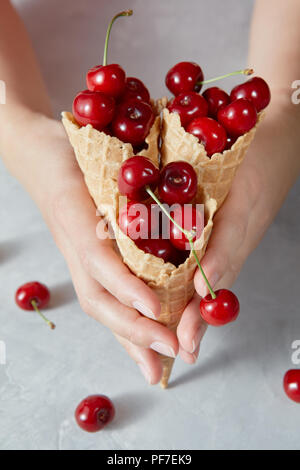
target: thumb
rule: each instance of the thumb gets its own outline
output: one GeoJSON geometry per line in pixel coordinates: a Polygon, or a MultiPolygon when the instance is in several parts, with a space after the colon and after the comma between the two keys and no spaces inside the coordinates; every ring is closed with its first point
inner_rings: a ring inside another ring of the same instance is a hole
{"type": "MultiPolygon", "coordinates": [[[[229,277],[233,282],[241,268],[242,262],[239,256],[240,250],[246,235],[248,223],[248,214],[243,214],[236,212],[232,215],[225,206],[216,214],[215,222],[206,253],[201,261],[202,267],[213,289],[221,281],[224,276],[229,277]]],[[[209,292],[207,286],[199,269],[197,269],[194,280],[196,290],[200,296],[205,297],[209,292]]]]}

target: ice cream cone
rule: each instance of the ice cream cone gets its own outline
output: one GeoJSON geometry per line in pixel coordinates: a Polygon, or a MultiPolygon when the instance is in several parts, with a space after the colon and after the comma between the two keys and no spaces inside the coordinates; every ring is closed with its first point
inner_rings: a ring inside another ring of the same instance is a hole
{"type": "MultiPolygon", "coordinates": [[[[134,274],[147,283],[158,295],[161,305],[161,314],[158,320],[172,330],[175,331],[183,311],[194,293],[194,286],[193,279],[196,265],[195,258],[191,255],[184,263],[177,267],[139,249],[134,242],[120,231],[117,222],[120,201],[117,182],[119,169],[123,161],[134,155],[131,144],[125,144],[116,138],[105,134],[94,129],[89,125],[80,128],[71,114],[64,111],[62,120],[70,141],[74,149],[77,160],[82,171],[90,194],[99,210],[109,222],[114,232],[119,250],[124,261],[134,274]]],[[[206,224],[201,236],[195,243],[195,248],[200,260],[204,254],[212,228],[212,221],[216,208],[216,200],[203,196],[196,202],[205,204],[205,220],[206,224]]],[[[158,164],[158,139],[160,132],[160,119],[158,116],[146,140],[148,147],[140,153],[158,164]]],[[[163,376],[161,382],[162,387],[166,389],[171,371],[174,359],[162,356],[163,366],[163,376]]]]}
{"type": "MultiPolygon", "coordinates": [[[[217,209],[221,206],[225,199],[229,191],[236,173],[245,156],[246,152],[254,137],[258,126],[262,119],[264,114],[263,112],[259,114],[256,126],[247,133],[239,137],[229,150],[214,154],[210,159],[207,155],[204,147],[195,136],[186,132],[181,125],[178,113],[170,113],[167,109],[163,109],[162,128],[162,146],[161,151],[163,167],[170,162],[178,160],[186,160],[193,166],[197,174],[198,180],[198,200],[203,197],[204,192],[217,201],[217,209]]],[[[166,106],[167,101],[164,97],[160,102],[157,109],[161,109],[166,106]]]]}

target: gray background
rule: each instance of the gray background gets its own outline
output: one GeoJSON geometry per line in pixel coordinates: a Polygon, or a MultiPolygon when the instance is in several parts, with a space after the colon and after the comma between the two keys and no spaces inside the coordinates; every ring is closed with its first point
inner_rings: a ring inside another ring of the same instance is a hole
{"type": "MultiPolygon", "coordinates": [[[[177,359],[169,391],[146,385],[139,371],[108,331],[82,313],[74,294],[67,268],[34,204],[0,163],[1,230],[0,235],[0,340],[6,341],[8,364],[0,366],[0,449],[7,449],[242,449],[299,449],[300,407],[287,399],[282,390],[282,376],[291,366],[292,342],[300,338],[299,303],[299,230],[300,184],[295,186],[260,246],[248,260],[235,288],[242,304],[242,311],[237,323],[218,329],[210,328],[204,340],[197,365],[189,367],[177,359]],[[83,432],[74,423],[73,414],[75,407],[82,398],[91,393],[105,393],[113,399],[117,408],[117,416],[113,424],[101,433],[90,435],[83,432]],[[19,284],[35,279],[44,282],[52,289],[52,304],[48,314],[57,324],[56,332],[52,332],[32,314],[21,311],[14,305],[14,293],[19,284]]],[[[70,108],[74,93],[83,88],[85,70],[101,60],[103,42],[107,20],[120,8],[133,7],[134,18],[121,20],[114,30],[109,54],[111,62],[120,62],[131,75],[139,76],[150,88],[154,97],[165,93],[163,79],[167,69],[181,59],[192,59],[203,65],[207,77],[246,66],[248,28],[252,5],[250,0],[171,1],[151,0],[120,1],[74,0],[15,1],[28,27],[40,60],[52,98],[55,112],[70,108]]],[[[223,84],[229,89],[236,79],[223,84]]]]}

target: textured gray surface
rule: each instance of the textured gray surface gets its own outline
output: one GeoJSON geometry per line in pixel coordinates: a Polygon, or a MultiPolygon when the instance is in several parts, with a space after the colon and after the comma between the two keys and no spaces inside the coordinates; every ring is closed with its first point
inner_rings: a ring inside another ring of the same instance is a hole
{"type": "MultiPolygon", "coordinates": [[[[109,332],[82,313],[74,295],[67,269],[38,211],[30,199],[0,164],[0,303],[1,307],[0,340],[5,341],[7,349],[7,365],[0,365],[0,449],[176,449],[180,448],[207,449],[299,448],[300,408],[285,397],[281,384],[284,371],[291,367],[291,343],[300,337],[299,304],[299,231],[300,183],[293,189],[274,223],[256,252],[250,257],[235,287],[242,303],[242,312],[236,324],[219,329],[210,329],[204,339],[198,365],[190,367],[177,360],[170,389],[166,391],[146,385],[138,370],[109,332]],[[106,393],[116,402],[117,418],[110,428],[96,435],[84,434],[74,423],[73,412],[79,400],[90,393],[106,393]],[[35,278],[47,284],[53,292],[52,306],[48,313],[58,326],[55,332],[48,330],[33,314],[20,311],[14,304],[14,291],[19,284],[35,278]]],[[[21,10],[38,51],[56,111],[69,107],[74,93],[83,86],[84,72],[101,54],[104,26],[111,13],[128,6],[135,8],[135,16],[115,29],[111,50],[111,60],[120,61],[128,71],[143,78],[156,96],[164,94],[163,77],[167,69],[181,58],[193,58],[205,66],[207,76],[237,68],[246,63],[248,21],[252,2],[235,0],[223,1],[111,1],[103,10],[98,5],[107,3],[91,0],[82,2],[71,0],[23,1],[21,10]]]]}

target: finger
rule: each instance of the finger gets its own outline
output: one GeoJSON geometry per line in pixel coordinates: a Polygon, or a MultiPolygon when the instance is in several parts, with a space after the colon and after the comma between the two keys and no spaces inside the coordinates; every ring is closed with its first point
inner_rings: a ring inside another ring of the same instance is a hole
{"type": "Polygon", "coordinates": [[[98,282],[91,278],[84,269],[79,259],[72,250],[72,245],[67,250],[66,255],[74,285],[76,291],[83,310],[89,315],[110,329],[115,333],[134,344],[146,348],[150,348],[166,356],[174,357],[177,355],[179,346],[176,335],[160,323],[147,318],[141,315],[134,309],[126,306],[122,304],[106,290],[100,286],[98,282]]]}
{"type": "Polygon", "coordinates": [[[181,349],[188,353],[193,354],[198,348],[207,328],[207,325],[201,317],[199,309],[200,299],[199,295],[195,293],[194,297],[189,303],[182,315],[180,322],[177,328],[177,334],[181,349]]]}
{"type": "MultiPolygon", "coordinates": [[[[204,271],[212,287],[214,287],[227,271],[231,271],[233,279],[238,273],[242,264],[239,258],[238,254],[244,242],[247,233],[249,217],[249,204],[245,199],[245,195],[234,192],[228,196],[228,198],[215,217],[213,230],[209,242],[207,250],[201,262],[204,271]]],[[[197,269],[194,280],[196,289],[199,295],[203,297],[209,293],[208,289],[200,270],[197,269]]]]}
{"type": "Polygon", "coordinates": [[[200,346],[200,344],[197,349],[191,354],[187,352],[182,348],[180,346],[179,353],[179,354],[182,360],[186,363],[191,365],[195,363],[197,360],[199,354],[200,346]]]}
{"type": "Polygon", "coordinates": [[[127,340],[118,335],[115,335],[118,340],[122,345],[128,353],[131,358],[136,362],[145,378],[148,383],[152,385],[156,384],[160,381],[162,374],[162,364],[158,354],[151,350],[139,347],[133,344],[127,340]]]}
{"type": "Polygon", "coordinates": [[[158,298],[155,294],[146,284],[131,273],[114,250],[112,240],[108,239],[103,240],[99,240],[96,235],[96,228],[100,218],[96,216],[96,210],[83,183],[65,190],[64,194],[59,197],[56,201],[54,210],[56,223],[63,228],[65,235],[70,241],[79,255],[84,268],[107,290],[121,302],[126,305],[139,310],[142,314],[151,318],[157,318],[160,313],[160,303],[158,298]]]}

